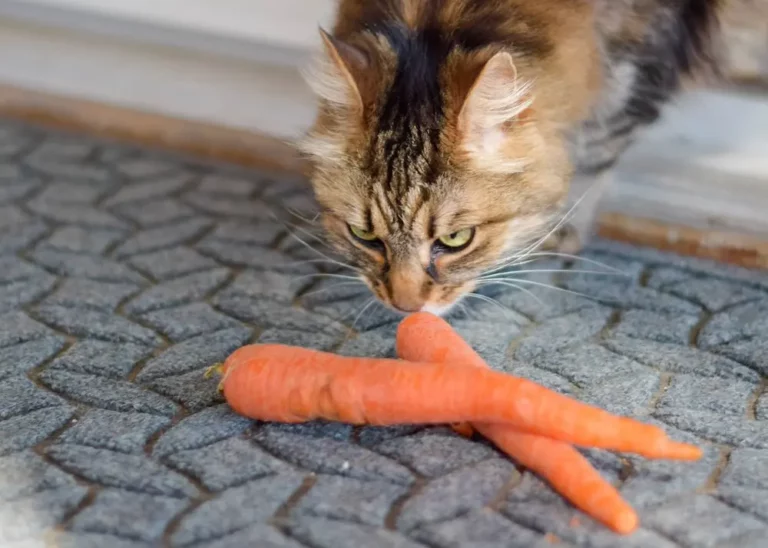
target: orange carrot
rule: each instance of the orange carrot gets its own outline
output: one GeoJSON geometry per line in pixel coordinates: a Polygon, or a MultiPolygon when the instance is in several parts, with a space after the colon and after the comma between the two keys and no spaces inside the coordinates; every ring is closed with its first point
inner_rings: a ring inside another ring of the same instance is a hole
{"type": "MultiPolygon", "coordinates": [[[[466,427],[476,429],[499,448],[519,463],[548,481],[553,488],[576,507],[620,534],[628,534],[636,529],[638,522],[637,514],[621,497],[617,490],[594,469],[583,455],[567,443],[531,434],[525,434],[506,424],[476,423],[472,425],[454,425],[455,430],[466,427]]],[[[432,318],[415,315],[405,320],[398,331],[397,346],[399,357],[406,360],[420,360],[424,358],[423,345],[410,338],[414,325],[418,327],[421,322],[434,323],[432,318]]],[[[454,352],[460,352],[463,359],[461,363],[476,367],[488,367],[483,360],[464,340],[453,342],[458,348],[454,352]]]]}
{"type": "MultiPolygon", "coordinates": [[[[517,389],[514,394],[508,392],[507,404],[518,413],[507,420],[498,418],[487,422],[510,424],[518,430],[584,446],[630,452],[646,457],[682,460],[698,460],[702,453],[698,447],[669,440],[661,429],[626,418],[614,416],[606,412],[549,390],[529,381],[509,375],[503,375],[505,382],[516,385],[517,389]]],[[[487,367],[482,359],[443,319],[428,313],[416,313],[401,322],[397,334],[397,355],[410,361],[443,364],[461,364],[487,367]]],[[[493,389],[483,387],[480,392],[481,397],[492,394],[493,389]]],[[[468,369],[476,371],[480,368],[476,367],[468,369]]]]}
{"type": "Polygon", "coordinates": [[[236,412],[255,419],[283,422],[302,422],[320,418],[354,424],[388,425],[401,424],[442,424],[456,422],[493,422],[514,424],[520,430],[582,445],[641,454],[657,454],[667,438],[661,429],[611,414],[548,390],[532,382],[488,369],[474,368],[452,363],[412,363],[389,359],[345,357],[314,350],[280,345],[248,345],[233,352],[222,366],[222,387],[226,400],[236,412]]]}

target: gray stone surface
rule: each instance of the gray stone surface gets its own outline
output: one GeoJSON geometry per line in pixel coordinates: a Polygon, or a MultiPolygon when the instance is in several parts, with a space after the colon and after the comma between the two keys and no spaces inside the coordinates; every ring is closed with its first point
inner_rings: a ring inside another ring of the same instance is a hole
{"type": "MultiPolygon", "coordinates": [[[[285,206],[312,218],[313,201],[299,180],[209,166],[89,140],[0,123],[0,545],[15,548],[58,546],[69,548],[241,547],[288,548],[492,548],[558,546],[663,548],[763,546],[768,529],[768,274],[598,240],[582,255],[626,272],[626,277],[574,273],[527,273],[526,279],[570,289],[586,297],[530,285],[531,294],[498,285],[483,290],[500,304],[471,298],[448,319],[491,365],[616,412],[636,416],[665,428],[673,438],[701,444],[706,454],[699,462],[651,461],[597,450],[583,453],[641,514],[641,530],[620,538],[575,510],[545,484],[481,441],[460,438],[445,426],[360,427],[323,422],[300,425],[265,424],[234,415],[203,371],[239,347],[254,341],[293,344],[354,355],[393,356],[397,315],[369,303],[365,287],[325,275],[348,273],[316,253],[329,251],[310,235],[292,227],[314,250],[299,242],[275,216],[295,222],[285,206]]],[[[593,263],[547,261],[528,269],[600,269],[593,263]]]]}

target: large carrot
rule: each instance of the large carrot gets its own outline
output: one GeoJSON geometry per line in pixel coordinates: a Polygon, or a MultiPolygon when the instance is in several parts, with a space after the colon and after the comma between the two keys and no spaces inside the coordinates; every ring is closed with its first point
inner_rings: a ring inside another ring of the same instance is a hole
{"type": "MultiPolygon", "coordinates": [[[[552,391],[526,380],[505,374],[508,383],[518,383],[518,392],[510,395],[507,404],[517,409],[521,408],[520,417],[509,420],[493,420],[488,422],[509,423],[521,431],[537,434],[583,446],[631,452],[645,457],[682,460],[698,460],[702,454],[698,447],[669,440],[661,429],[626,418],[615,416],[552,391]],[[518,402],[511,398],[522,398],[518,402]]],[[[448,364],[485,365],[482,359],[450,326],[445,320],[428,313],[416,313],[401,322],[397,334],[397,354],[409,361],[448,364]]]]}
{"type": "Polygon", "coordinates": [[[456,422],[486,422],[509,423],[523,431],[577,444],[613,450],[656,455],[669,443],[662,429],[626,418],[616,416],[546,389],[532,382],[499,372],[452,363],[414,363],[388,359],[345,357],[314,350],[280,345],[250,345],[238,349],[229,356],[221,368],[224,375],[222,386],[226,400],[236,412],[255,419],[283,422],[302,422],[319,418],[353,424],[389,425],[400,424],[442,424],[456,422]]]}
{"type": "MultiPolygon", "coordinates": [[[[628,534],[636,529],[638,522],[637,514],[621,497],[617,490],[596,471],[582,454],[567,443],[532,434],[523,433],[506,424],[476,423],[472,425],[456,425],[461,434],[474,427],[486,438],[519,463],[548,481],[553,488],[576,507],[620,534],[628,534]]],[[[432,354],[425,347],[423,340],[417,340],[411,336],[422,331],[422,323],[427,330],[430,324],[443,321],[433,317],[417,314],[405,319],[398,330],[397,343],[398,356],[404,360],[421,361],[432,354]]],[[[466,366],[487,367],[483,359],[463,340],[453,341],[465,362],[466,366]]]]}

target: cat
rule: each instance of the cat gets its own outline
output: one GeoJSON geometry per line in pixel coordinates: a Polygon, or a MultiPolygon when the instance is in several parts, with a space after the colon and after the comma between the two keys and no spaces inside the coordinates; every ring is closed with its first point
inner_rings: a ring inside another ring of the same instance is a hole
{"type": "Polygon", "coordinates": [[[595,211],[604,175],[641,129],[655,123],[663,106],[680,90],[683,79],[716,72],[719,0],[340,0],[333,31],[320,30],[323,48],[306,77],[319,100],[317,117],[299,145],[311,164],[311,181],[329,243],[359,275],[381,302],[405,314],[421,310],[443,315],[481,282],[483,274],[510,264],[558,236],[560,248],[574,253],[591,235],[595,211]],[[563,215],[578,202],[566,225],[563,215]]]}

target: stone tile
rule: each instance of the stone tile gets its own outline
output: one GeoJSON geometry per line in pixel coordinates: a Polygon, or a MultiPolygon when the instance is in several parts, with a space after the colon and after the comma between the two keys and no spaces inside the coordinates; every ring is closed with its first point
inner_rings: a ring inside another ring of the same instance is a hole
{"type": "MultiPolygon", "coordinates": [[[[717,498],[727,504],[746,513],[757,517],[763,520],[768,520],[768,498],[765,490],[746,487],[724,486],[717,489],[717,498]]],[[[732,548],[738,548],[746,544],[734,544],[732,548]]],[[[763,533],[760,540],[764,542],[765,537],[763,533]]],[[[762,546],[758,543],[753,546],[762,546]]]]}
{"type": "Polygon", "coordinates": [[[257,546],[260,548],[302,548],[302,546],[295,541],[285,536],[270,525],[257,523],[231,534],[226,535],[218,539],[204,543],[207,548],[240,548],[246,546],[257,546]]]}
{"type": "Polygon", "coordinates": [[[227,490],[216,498],[205,502],[183,518],[171,540],[171,546],[182,546],[196,542],[209,542],[243,529],[257,522],[267,520],[301,484],[303,477],[293,474],[284,474],[253,481],[245,485],[227,490]]]}
{"type": "Polygon", "coordinates": [[[117,207],[113,208],[114,212],[124,218],[145,227],[154,226],[178,221],[196,216],[195,211],[191,208],[172,198],[164,199],[152,199],[148,201],[131,203],[127,203],[117,207]]]}
{"type": "Polygon", "coordinates": [[[760,336],[768,330],[768,299],[748,303],[730,308],[715,315],[703,328],[699,334],[698,343],[702,348],[708,349],[741,338],[760,336]]]}
{"type": "Polygon", "coordinates": [[[694,348],[671,343],[662,343],[628,337],[614,336],[603,342],[605,347],[614,352],[632,359],[647,366],[663,371],[673,373],[693,374],[705,377],[718,377],[726,379],[734,379],[752,382],[758,382],[760,377],[756,372],[733,360],[694,348]]]}
{"type": "Polygon", "coordinates": [[[374,330],[390,324],[399,323],[403,316],[399,313],[390,310],[373,298],[371,293],[363,294],[358,298],[335,302],[313,308],[313,312],[326,315],[356,331],[361,332],[374,330]]]}
{"type": "Polygon", "coordinates": [[[151,346],[159,346],[162,342],[156,333],[124,318],[113,314],[84,308],[75,309],[63,306],[49,305],[45,304],[38,307],[36,311],[40,319],[62,331],[73,336],[93,338],[110,342],[125,343],[132,343],[151,346]]]}
{"type": "Polygon", "coordinates": [[[415,435],[391,439],[375,446],[373,450],[404,464],[421,475],[432,478],[442,476],[465,466],[469,466],[494,457],[497,453],[488,446],[473,442],[457,436],[429,435],[415,435]]]}
{"type": "Polygon", "coordinates": [[[755,406],[756,416],[757,419],[763,421],[768,421],[768,393],[764,393],[757,401],[755,406]]]}
{"type": "Polygon", "coordinates": [[[493,369],[503,369],[507,361],[506,353],[512,341],[521,336],[523,331],[521,327],[510,322],[490,324],[490,325],[477,320],[454,321],[452,325],[456,331],[493,369]]]}
{"type": "Polygon", "coordinates": [[[729,306],[749,300],[756,300],[768,297],[765,292],[759,291],[744,285],[719,279],[707,277],[683,281],[666,286],[665,291],[703,306],[712,311],[717,311],[729,306]]]}
{"type": "Polygon", "coordinates": [[[209,221],[202,219],[190,219],[176,223],[148,229],[135,233],[115,250],[115,256],[121,258],[128,257],[138,254],[150,252],[187,243],[202,235],[211,225],[209,221]]]}
{"type": "Polygon", "coordinates": [[[53,445],[46,450],[46,455],[65,470],[103,486],[116,488],[144,494],[183,498],[198,495],[197,489],[184,477],[164,467],[143,455],[132,455],[101,449],[72,445],[53,445]]]}
{"type": "Polygon", "coordinates": [[[64,405],[64,400],[39,388],[25,376],[13,376],[0,381],[0,421],[16,416],[42,409],[64,405]]]}
{"type": "Polygon", "coordinates": [[[272,301],[250,299],[243,297],[216,297],[213,302],[217,308],[230,315],[240,320],[262,328],[273,328],[297,331],[314,331],[329,335],[339,335],[346,336],[348,331],[344,326],[325,316],[296,307],[290,308],[272,301]]]}
{"type": "Polygon", "coordinates": [[[755,449],[736,449],[730,455],[728,465],[720,477],[719,487],[741,487],[754,488],[768,490],[768,451],[755,449]]]}
{"type": "Polygon", "coordinates": [[[334,336],[303,331],[284,330],[279,328],[271,328],[265,330],[260,334],[258,342],[264,344],[277,344],[292,345],[324,351],[331,351],[336,349],[343,339],[339,336],[334,336]]]}
{"type": "Polygon", "coordinates": [[[48,137],[40,143],[28,157],[43,160],[66,160],[70,161],[83,160],[93,152],[95,144],[77,138],[67,137],[58,135],[48,137]]]}
{"type": "Polygon", "coordinates": [[[320,475],[311,489],[299,502],[293,511],[293,515],[305,515],[378,526],[383,526],[390,509],[397,500],[407,493],[407,487],[383,481],[364,481],[347,477],[320,475]]]}
{"type": "Polygon", "coordinates": [[[434,480],[428,484],[418,493],[408,499],[403,506],[397,520],[397,528],[401,530],[411,530],[420,526],[450,519],[474,510],[479,510],[499,495],[503,487],[518,474],[510,461],[501,459],[492,459],[470,466],[434,480]]]}
{"type": "Polygon", "coordinates": [[[523,361],[529,361],[541,354],[562,348],[591,338],[598,334],[606,325],[611,313],[610,309],[595,308],[557,318],[544,322],[532,330],[519,345],[515,353],[516,358],[523,361]]]}
{"type": "Polygon", "coordinates": [[[176,306],[198,300],[202,300],[207,294],[226,282],[230,275],[229,269],[218,268],[184,276],[152,286],[125,305],[124,309],[128,314],[136,315],[164,308],[176,306]]]}
{"type": "Polygon", "coordinates": [[[26,313],[19,311],[15,311],[2,314],[0,314],[0,348],[18,344],[55,335],[52,331],[42,324],[32,319],[26,313]]]}
{"type": "Polygon", "coordinates": [[[0,226],[0,253],[17,252],[30,246],[48,232],[49,229],[45,222],[35,220],[28,222],[4,227],[0,226]]]}
{"type": "Polygon", "coordinates": [[[768,339],[761,335],[747,340],[736,341],[712,348],[711,351],[730,358],[751,368],[757,373],[764,376],[768,376],[768,339]]]}
{"type": "Polygon", "coordinates": [[[219,294],[219,298],[223,300],[231,300],[240,297],[245,297],[253,299],[269,299],[290,305],[295,299],[297,294],[308,285],[308,281],[295,280],[290,276],[283,273],[273,272],[265,272],[243,271],[228,288],[219,294]]]}
{"type": "MultiPolygon", "coordinates": [[[[337,354],[345,356],[366,356],[386,358],[396,358],[395,338],[390,329],[383,328],[372,331],[357,334],[351,331],[340,340],[345,341],[335,351],[337,354]]],[[[314,334],[307,338],[312,338],[314,334]]]]}
{"type": "Polygon", "coordinates": [[[479,510],[457,518],[444,522],[427,525],[417,530],[413,534],[417,539],[422,540],[428,545],[443,548],[457,548],[461,547],[484,548],[540,548],[550,545],[540,534],[512,522],[489,510],[479,510]]]}
{"type": "Polygon", "coordinates": [[[46,249],[39,249],[32,253],[32,259],[42,266],[61,276],[99,280],[107,282],[126,283],[144,283],[145,279],[139,274],[123,264],[104,257],[92,256],[57,251],[46,249]]]}
{"type": "Polygon", "coordinates": [[[188,410],[193,413],[197,412],[203,409],[223,402],[224,398],[218,391],[219,378],[205,378],[206,368],[180,375],[156,379],[146,383],[147,387],[181,404],[188,410]]]}
{"type": "Polygon", "coordinates": [[[68,225],[58,229],[44,242],[44,246],[67,252],[99,255],[103,253],[123,237],[124,232],[115,230],[93,229],[92,228],[86,229],[81,227],[68,225]]]}
{"type": "Polygon", "coordinates": [[[0,257],[0,283],[8,283],[18,281],[27,280],[33,278],[42,278],[46,275],[45,271],[27,261],[15,256],[8,256],[4,257],[0,257]]]}
{"type": "Polygon", "coordinates": [[[63,284],[53,294],[46,298],[43,304],[47,306],[74,308],[91,308],[107,312],[113,310],[125,299],[140,290],[140,286],[134,284],[98,282],[98,281],[74,278],[64,280],[63,284]]]}
{"type": "Polygon", "coordinates": [[[290,472],[291,468],[281,461],[273,457],[253,444],[241,438],[230,438],[201,448],[181,451],[168,456],[165,461],[175,468],[198,479],[204,486],[212,491],[220,491],[243,484],[256,479],[282,472],[290,472]]]}
{"type": "Polygon", "coordinates": [[[752,421],[737,417],[712,413],[694,409],[676,409],[672,411],[657,411],[654,416],[665,423],[680,429],[697,435],[712,441],[739,447],[768,448],[768,428],[759,421],[752,421]]]}
{"type": "Polygon", "coordinates": [[[88,205],[62,203],[37,199],[33,199],[26,205],[30,210],[43,218],[60,223],[86,227],[114,229],[126,229],[125,223],[109,213],[88,205]]]}
{"type": "Polygon", "coordinates": [[[5,503],[0,503],[0,546],[10,546],[12,542],[25,540],[56,525],[68,514],[74,510],[87,495],[87,488],[79,485],[73,485],[41,492],[25,498],[5,503]]]}
{"type": "Polygon", "coordinates": [[[586,342],[552,352],[545,352],[533,358],[531,362],[535,366],[560,375],[577,385],[582,386],[603,382],[607,379],[613,377],[626,377],[645,374],[649,372],[648,368],[631,359],[610,351],[593,342],[586,342]]]}
{"type": "Polygon", "coordinates": [[[508,362],[503,371],[530,380],[562,394],[575,397],[579,392],[579,387],[564,377],[552,372],[517,362],[508,362]]]}
{"type": "Polygon", "coordinates": [[[585,402],[617,415],[630,416],[646,415],[650,411],[649,406],[654,396],[658,392],[660,385],[660,377],[658,373],[645,371],[636,374],[610,378],[600,383],[590,386],[584,390],[580,398],[585,402]]]}
{"type": "Polygon", "coordinates": [[[140,156],[131,158],[117,159],[113,164],[119,173],[131,179],[140,179],[167,175],[171,172],[178,170],[180,166],[175,162],[168,161],[149,157],[140,156]]]}
{"type": "Polygon", "coordinates": [[[128,382],[108,379],[101,377],[70,372],[62,370],[47,370],[40,374],[40,381],[54,392],[64,395],[71,399],[96,407],[109,410],[123,412],[139,412],[172,417],[177,411],[176,405],[159,395],[145,390],[140,387],[128,382]]]}
{"type": "Polygon", "coordinates": [[[253,421],[236,414],[225,404],[205,409],[182,420],[163,434],[154,446],[152,454],[156,457],[165,457],[180,452],[191,452],[241,434],[252,425],[253,421]]]}
{"type": "Polygon", "coordinates": [[[303,516],[289,525],[291,535],[310,546],[321,548],[356,548],[365,546],[367,548],[417,548],[421,545],[396,532],[379,527],[357,523],[353,523],[316,517],[303,516]]]}
{"type": "Polygon", "coordinates": [[[119,379],[128,375],[138,362],[150,355],[152,348],[147,346],[130,343],[114,343],[88,339],[77,342],[65,353],[54,360],[49,369],[54,370],[64,370],[76,373],[95,375],[119,379]]]}
{"type": "MultiPolygon", "coordinates": [[[[16,201],[21,201],[39,190],[42,184],[38,182],[24,181],[26,182],[20,182],[14,182],[10,184],[4,182],[0,187],[0,204],[10,203],[16,201]]],[[[0,170],[1,172],[4,166],[0,164],[0,170]]]]}
{"type": "Polygon", "coordinates": [[[18,309],[35,302],[47,294],[55,285],[56,279],[52,276],[47,275],[22,281],[12,282],[6,285],[0,286],[0,313],[3,313],[18,309]]]}
{"type": "Polygon", "coordinates": [[[756,389],[757,384],[732,379],[710,378],[703,378],[690,375],[678,375],[673,378],[669,387],[661,398],[657,407],[661,412],[684,408],[737,417],[745,416],[749,399],[756,389]]]}
{"type": "Polygon", "coordinates": [[[264,185],[258,181],[248,178],[238,178],[221,175],[206,175],[197,186],[197,190],[202,193],[226,195],[241,198],[247,198],[264,185]]]}
{"type": "Polygon", "coordinates": [[[239,327],[201,335],[187,340],[171,347],[155,358],[149,361],[136,378],[141,382],[144,382],[159,378],[187,373],[200,370],[222,361],[231,353],[248,342],[252,335],[252,330],[244,327],[239,327]]]}
{"type": "Polygon", "coordinates": [[[100,187],[87,184],[65,181],[55,181],[54,183],[47,186],[44,191],[37,195],[36,200],[48,203],[49,202],[68,204],[92,204],[104,195],[109,189],[104,187],[100,187]]]}
{"type": "Polygon", "coordinates": [[[48,463],[31,450],[28,450],[0,458],[0,503],[29,497],[41,492],[56,489],[73,486],[77,484],[75,479],[58,468],[48,463]]]}
{"type": "Polygon", "coordinates": [[[675,501],[654,509],[643,516],[645,523],[683,545],[690,546],[715,547],[734,536],[756,530],[765,530],[765,524],[750,515],[738,511],[708,496],[700,495],[684,501],[675,501]]]}
{"type": "Polygon", "coordinates": [[[8,377],[24,374],[30,370],[41,365],[54,356],[65,346],[65,339],[58,337],[47,337],[40,339],[0,348],[0,381],[8,377]]]}
{"type": "Polygon", "coordinates": [[[57,443],[78,445],[110,450],[125,453],[141,453],[150,436],[170,423],[170,419],[166,417],[143,413],[123,413],[100,409],[92,409],[87,412],[77,423],[66,431],[58,438],[57,443]]]}
{"type": "Polygon", "coordinates": [[[217,240],[257,246],[268,246],[277,240],[278,236],[281,234],[282,228],[279,223],[260,220],[255,221],[234,220],[219,223],[215,229],[210,235],[210,240],[217,240]]]}
{"type": "Polygon", "coordinates": [[[258,431],[255,437],[256,441],[274,455],[288,462],[304,469],[323,474],[333,474],[366,481],[388,481],[395,484],[408,485],[413,481],[413,477],[406,467],[369,450],[349,443],[328,438],[318,438],[294,433],[288,428],[282,428],[278,425],[270,426],[258,431]]]}
{"type": "Polygon", "coordinates": [[[189,504],[186,500],[164,496],[159,496],[114,489],[106,489],[99,492],[93,502],[74,518],[71,529],[76,532],[105,534],[148,542],[159,540],[169,522],[189,504]]]}
{"type": "Polygon", "coordinates": [[[663,343],[674,343],[687,346],[693,329],[699,321],[698,316],[679,314],[663,314],[645,310],[635,310],[624,311],[618,324],[611,333],[615,336],[620,336],[651,340],[663,343]]]}
{"type": "MultiPolygon", "coordinates": [[[[68,533],[57,534],[57,548],[102,548],[107,546],[110,548],[149,548],[153,545],[138,541],[134,541],[120,538],[110,535],[106,535],[90,533],[68,533]]],[[[44,545],[39,548],[45,548],[44,545]]]]}
{"type": "Polygon", "coordinates": [[[240,322],[228,316],[218,313],[206,303],[194,303],[192,304],[150,312],[141,316],[141,320],[165,335],[174,342],[179,342],[193,337],[226,329],[233,329],[241,326],[240,322]]]}
{"type": "Polygon", "coordinates": [[[182,201],[205,214],[223,216],[228,218],[267,219],[271,217],[271,208],[262,202],[254,200],[249,200],[236,196],[226,196],[196,191],[192,191],[184,194],[182,201]]]}
{"type": "Polygon", "coordinates": [[[676,268],[664,266],[657,266],[650,270],[646,283],[647,286],[656,289],[664,290],[669,286],[676,286],[681,282],[690,280],[695,277],[691,272],[676,268]]]}
{"type": "Polygon", "coordinates": [[[119,191],[103,202],[104,207],[111,208],[132,202],[140,202],[158,198],[162,198],[175,193],[187,186],[194,178],[187,173],[179,173],[153,179],[121,187],[119,191]]]}
{"type": "Polygon", "coordinates": [[[0,230],[5,230],[11,227],[17,226],[30,221],[30,217],[20,209],[13,205],[0,206],[0,230]]]}
{"type": "Polygon", "coordinates": [[[131,265],[159,280],[165,280],[198,271],[210,269],[219,266],[216,262],[190,249],[181,247],[157,251],[152,253],[134,256],[129,261],[131,265]]]}
{"type": "Polygon", "coordinates": [[[68,422],[74,414],[74,409],[66,406],[41,409],[0,422],[0,456],[18,452],[33,447],[45,439],[68,422]]]}

